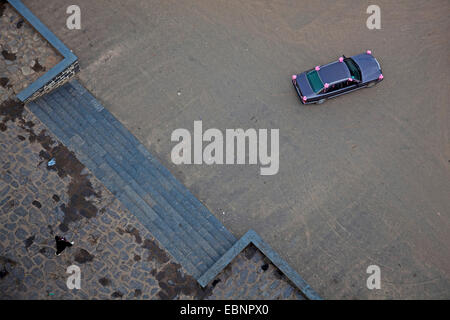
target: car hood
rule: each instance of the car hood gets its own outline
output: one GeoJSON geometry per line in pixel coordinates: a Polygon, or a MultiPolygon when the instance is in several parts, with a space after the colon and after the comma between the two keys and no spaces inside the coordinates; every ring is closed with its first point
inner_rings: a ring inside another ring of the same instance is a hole
{"type": "Polygon", "coordinates": [[[381,68],[377,60],[370,54],[365,53],[357,55],[351,57],[358,65],[361,71],[362,75],[362,81],[365,82],[375,80],[380,76],[381,72],[381,68]]]}

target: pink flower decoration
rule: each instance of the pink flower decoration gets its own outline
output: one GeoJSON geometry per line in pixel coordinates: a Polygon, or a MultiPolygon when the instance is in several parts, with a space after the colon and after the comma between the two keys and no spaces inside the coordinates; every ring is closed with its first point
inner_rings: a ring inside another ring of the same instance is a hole
{"type": "Polygon", "coordinates": [[[381,74],[380,75],[378,79],[381,80],[385,77],[381,74]]]}
{"type": "Polygon", "coordinates": [[[354,80],[352,78],[348,78],[348,81],[351,82],[354,80]]]}
{"type": "Polygon", "coordinates": [[[371,55],[372,54],[371,50],[367,50],[367,54],[371,55]]]}
{"type": "Polygon", "coordinates": [[[342,63],[344,60],[343,56],[342,58],[341,56],[339,59],[339,63],[340,61],[342,63]]]}
{"type": "Polygon", "coordinates": [[[297,76],[296,75],[292,75],[292,80],[296,80],[297,76]]]}
{"type": "Polygon", "coordinates": [[[317,65],[315,68],[316,71],[319,71],[320,69],[319,65],[318,67],[317,65]]]}
{"type": "Polygon", "coordinates": [[[328,82],[327,84],[326,82],[324,85],[325,88],[328,88],[329,86],[328,82]]]}

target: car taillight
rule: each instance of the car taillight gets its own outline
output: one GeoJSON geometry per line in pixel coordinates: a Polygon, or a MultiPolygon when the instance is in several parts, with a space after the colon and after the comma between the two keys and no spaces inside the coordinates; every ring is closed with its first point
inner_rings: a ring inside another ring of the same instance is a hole
{"type": "Polygon", "coordinates": [[[381,80],[385,77],[381,74],[380,75],[378,79],[381,80]]]}
{"type": "Polygon", "coordinates": [[[302,97],[303,102],[306,102],[307,101],[307,97],[305,96],[302,97]]]}
{"type": "Polygon", "coordinates": [[[372,54],[371,50],[367,50],[366,53],[370,55],[372,54]]]}

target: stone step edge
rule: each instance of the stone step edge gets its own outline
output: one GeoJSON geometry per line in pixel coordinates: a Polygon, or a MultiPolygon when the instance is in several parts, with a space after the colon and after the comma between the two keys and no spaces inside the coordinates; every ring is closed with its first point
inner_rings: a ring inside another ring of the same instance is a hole
{"type": "Polygon", "coordinates": [[[212,266],[202,275],[197,280],[202,287],[206,287],[222,270],[230,264],[235,257],[245,249],[248,245],[252,244],[262,252],[301,292],[308,300],[323,300],[307,283],[295,270],[291,268],[287,262],[277,253],[253,230],[249,230],[212,266]]]}

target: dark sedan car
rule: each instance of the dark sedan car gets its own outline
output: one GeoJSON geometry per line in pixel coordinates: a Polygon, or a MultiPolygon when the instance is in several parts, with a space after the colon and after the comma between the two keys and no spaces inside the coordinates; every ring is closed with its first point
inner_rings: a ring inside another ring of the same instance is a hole
{"type": "Polygon", "coordinates": [[[292,82],[303,104],[321,104],[327,99],[341,95],[361,88],[370,87],[383,80],[382,70],[379,63],[369,49],[367,52],[347,58],[343,56],[336,61],[322,66],[317,66],[313,69],[292,76],[292,82]]]}

